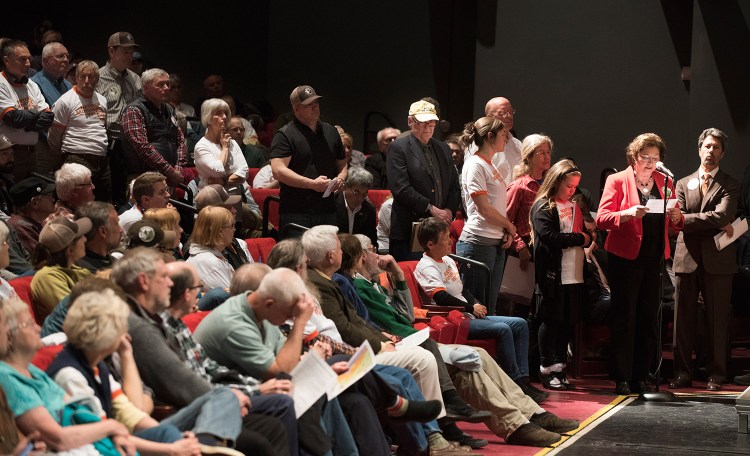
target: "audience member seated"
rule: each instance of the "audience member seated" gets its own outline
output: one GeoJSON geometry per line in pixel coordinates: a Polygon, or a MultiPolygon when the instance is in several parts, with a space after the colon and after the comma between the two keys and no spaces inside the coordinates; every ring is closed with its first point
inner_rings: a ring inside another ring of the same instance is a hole
{"type": "Polygon", "coordinates": [[[127,249],[131,249],[139,247],[144,247],[153,248],[163,254],[165,261],[169,260],[172,261],[175,259],[172,247],[177,239],[177,232],[171,231],[163,230],[157,222],[145,219],[134,223],[127,232],[124,239],[124,243],[127,249]]]}
{"type": "MultiPolygon", "coordinates": [[[[164,332],[160,315],[170,304],[170,290],[172,283],[165,263],[158,252],[147,248],[138,248],[128,251],[113,267],[112,280],[123,288],[127,295],[127,301],[131,308],[128,324],[134,358],[144,383],[154,391],[156,399],[179,409],[189,406],[194,400],[213,390],[213,386],[185,366],[184,355],[177,351],[178,345],[172,334],[164,332]]],[[[230,389],[238,400],[232,406],[227,408],[222,417],[242,415],[242,429],[235,443],[236,449],[242,453],[281,456],[290,455],[285,425],[275,417],[254,413],[248,398],[241,391],[230,389]]]]}
{"type": "Polygon", "coordinates": [[[85,256],[85,235],[92,229],[92,221],[86,217],[73,221],[62,215],[49,221],[42,229],[38,245],[34,253],[34,264],[37,271],[30,285],[35,317],[41,321],[48,315],[63,298],[69,294],[76,282],[92,274],[89,270],[75,264],[85,256]]]}
{"type": "Polygon", "coordinates": [[[401,133],[400,130],[393,128],[384,128],[378,132],[376,137],[378,146],[378,151],[370,155],[365,162],[365,169],[371,173],[373,177],[373,189],[389,189],[387,177],[386,162],[386,155],[390,143],[397,139],[401,133]]]}
{"type": "Polygon", "coordinates": [[[72,221],[76,209],[85,204],[94,200],[94,186],[92,179],[91,171],[85,166],[77,163],[64,163],[60,169],[55,172],[55,183],[58,200],[56,201],[54,210],[42,223],[43,226],[51,220],[60,216],[65,216],[72,221]]]}
{"type": "Polygon", "coordinates": [[[455,262],[449,257],[451,246],[448,223],[440,219],[431,217],[421,222],[417,230],[417,238],[425,253],[416,268],[414,274],[420,286],[435,303],[442,306],[458,306],[464,308],[464,312],[470,319],[468,336],[472,339],[490,338],[496,340],[496,353],[498,363],[502,368],[521,388],[525,394],[539,396],[544,394],[529,383],[528,352],[528,326],[526,320],[516,317],[494,316],[487,315],[487,308],[477,301],[469,291],[464,288],[455,262]]]}
{"type": "Polygon", "coordinates": [[[176,260],[183,260],[180,247],[183,230],[180,224],[180,213],[172,207],[167,208],[154,208],[146,210],[143,214],[143,221],[154,221],[160,228],[166,232],[173,232],[176,234],[172,242],[168,243],[163,240],[159,243],[163,250],[172,253],[176,260]]]}
{"type": "Polygon", "coordinates": [[[7,325],[0,324],[0,385],[6,394],[10,410],[20,431],[26,435],[32,434],[45,443],[49,450],[58,452],[71,450],[87,446],[83,450],[91,454],[97,454],[92,444],[105,439],[111,439],[108,443],[113,444],[115,449],[125,454],[135,454],[135,446],[125,426],[115,420],[107,420],[78,425],[61,422],[60,417],[68,398],[64,391],[48,375],[30,363],[41,344],[38,326],[31,315],[28,305],[18,299],[10,299],[3,302],[0,317],[3,323],[7,317],[7,325]]]}
{"type": "Polygon", "coordinates": [[[240,431],[239,420],[228,423],[227,409],[231,408],[237,400],[229,389],[216,390],[198,399],[194,403],[159,423],[128,400],[128,393],[112,375],[105,359],[117,351],[122,367],[123,380],[130,388],[141,383],[127,335],[129,306],[110,289],[100,292],[89,292],[81,296],[70,309],[64,327],[68,342],[48,368],[46,373],[72,397],[83,395],[91,398],[89,403],[94,414],[103,420],[114,419],[124,424],[133,435],[133,441],[137,450],[144,453],[169,454],[176,452],[200,453],[203,448],[206,453],[239,456],[239,452],[225,447],[201,448],[201,443],[215,444],[222,439],[235,439],[240,431]],[[219,421],[218,416],[225,417],[219,421]]]}
{"type": "Polygon", "coordinates": [[[229,195],[223,187],[217,184],[204,187],[196,198],[196,206],[201,213],[205,207],[221,207],[229,210],[232,216],[232,225],[235,229],[231,241],[221,252],[232,267],[236,269],[244,264],[252,263],[253,259],[248,250],[247,245],[243,238],[236,238],[235,234],[239,228],[239,233],[253,234],[260,228],[262,221],[260,214],[254,211],[244,204],[240,205],[238,195],[229,195]],[[238,220],[238,206],[242,209],[241,220],[238,220]]]}
{"type": "Polygon", "coordinates": [[[349,169],[356,167],[363,168],[365,161],[365,155],[360,151],[352,149],[354,141],[352,135],[344,131],[340,127],[336,126],[339,131],[344,149],[345,156],[349,169]]]}
{"type": "Polygon", "coordinates": [[[56,185],[38,177],[31,176],[10,187],[9,193],[16,211],[7,222],[16,232],[24,248],[31,253],[35,250],[43,222],[54,210],[55,199],[54,194],[56,185]]]}
{"type": "Polygon", "coordinates": [[[279,182],[273,175],[270,163],[262,167],[258,172],[253,180],[252,187],[255,188],[279,188],[279,182]]]}
{"type": "Polygon", "coordinates": [[[131,208],[119,215],[119,223],[123,230],[123,232],[127,232],[131,225],[135,222],[142,219],[144,211],[151,208],[160,208],[167,207],[170,195],[166,180],[164,176],[156,172],[146,172],[137,177],[133,182],[132,187],[132,198],[135,202],[131,208]]]}
{"type": "MultiPolygon", "coordinates": [[[[4,223],[0,223],[0,270],[7,268],[10,263],[10,252],[9,254],[10,247],[8,242],[9,230],[8,226],[4,223]]],[[[0,300],[4,300],[17,295],[15,291],[9,283],[0,276],[0,300]]]]}
{"type": "Polygon", "coordinates": [[[195,266],[203,281],[203,292],[213,288],[228,288],[235,270],[222,252],[231,244],[234,237],[234,218],[228,209],[217,206],[208,206],[201,210],[196,219],[194,231],[191,236],[191,244],[189,248],[187,261],[195,266]]]}
{"type": "Polygon", "coordinates": [[[376,231],[377,220],[375,206],[366,198],[372,185],[372,175],[362,167],[349,168],[343,192],[336,196],[337,214],[337,225],[340,233],[361,234],[367,235],[376,246],[378,241],[376,231]]]}
{"type": "Polygon", "coordinates": [[[203,137],[195,146],[195,162],[200,178],[199,189],[210,184],[218,184],[228,188],[241,188],[247,177],[248,166],[237,142],[232,139],[227,129],[230,116],[229,106],[221,99],[212,98],[204,102],[201,109],[201,122],[208,129],[203,137]]]}
{"type": "Polygon", "coordinates": [[[246,129],[243,118],[238,116],[233,116],[228,121],[228,133],[238,146],[247,164],[248,168],[260,168],[268,164],[270,159],[269,152],[264,148],[258,145],[250,143],[246,143],[245,137],[246,129]]]}
{"type": "Polygon", "coordinates": [[[119,224],[117,212],[112,204],[99,201],[93,201],[82,206],[77,210],[75,215],[76,219],[87,218],[91,220],[92,228],[86,235],[85,246],[85,256],[77,262],[78,266],[84,267],[93,273],[101,269],[111,268],[114,258],[111,253],[120,246],[122,239],[122,229],[119,224]]]}

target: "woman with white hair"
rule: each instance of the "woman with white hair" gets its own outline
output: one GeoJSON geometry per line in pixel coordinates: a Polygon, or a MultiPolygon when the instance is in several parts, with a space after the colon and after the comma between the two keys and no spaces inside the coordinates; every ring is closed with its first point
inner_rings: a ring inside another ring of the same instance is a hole
{"type": "Polygon", "coordinates": [[[42,345],[39,333],[40,329],[33,319],[27,304],[18,299],[10,299],[4,302],[4,309],[8,319],[8,350],[4,353],[0,353],[0,385],[7,396],[9,406],[19,430],[26,435],[38,432],[38,438],[44,442],[49,449],[56,451],[66,451],[86,446],[91,453],[95,451],[91,444],[110,437],[116,448],[126,454],[135,454],[135,448],[127,429],[124,425],[115,420],[107,420],[84,424],[64,426],[61,420],[61,412],[69,398],[62,389],[44,372],[30,363],[37,351],[42,345]]]}
{"type": "MultiPolygon", "coordinates": [[[[0,223],[0,269],[4,269],[10,265],[10,257],[9,252],[10,248],[9,243],[9,227],[4,223],[0,223]]],[[[6,280],[0,277],[0,299],[5,300],[12,296],[17,296],[16,292],[6,280]]]]}
{"type": "Polygon", "coordinates": [[[74,221],[62,216],[54,219],[47,223],[42,229],[37,247],[33,255],[32,260],[37,271],[30,284],[35,315],[38,321],[43,321],[63,298],[70,294],[72,287],[81,279],[91,275],[90,270],[76,265],[76,262],[85,256],[85,236],[92,228],[92,222],[87,216],[74,221]]]}
{"type": "Polygon", "coordinates": [[[213,98],[205,101],[201,107],[201,122],[207,129],[204,137],[199,140],[195,147],[195,163],[200,178],[199,189],[209,184],[220,184],[226,187],[231,186],[242,185],[247,178],[248,166],[239,146],[231,137],[228,131],[228,126],[231,115],[229,106],[223,99],[213,98]]]}

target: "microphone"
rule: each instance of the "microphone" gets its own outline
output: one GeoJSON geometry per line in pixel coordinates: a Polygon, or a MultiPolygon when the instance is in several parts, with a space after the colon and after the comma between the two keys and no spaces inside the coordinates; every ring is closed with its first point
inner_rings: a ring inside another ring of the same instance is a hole
{"type": "Polygon", "coordinates": [[[663,174],[664,174],[670,177],[674,178],[674,174],[667,168],[664,166],[663,162],[660,161],[656,163],[656,170],[663,174]]]}

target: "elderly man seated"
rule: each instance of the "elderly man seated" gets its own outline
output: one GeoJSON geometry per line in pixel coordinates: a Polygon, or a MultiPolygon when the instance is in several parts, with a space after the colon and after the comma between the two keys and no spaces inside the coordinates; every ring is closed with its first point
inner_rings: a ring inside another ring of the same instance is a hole
{"type": "Polygon", "coordinates": [[[55,204],[55,210],[43,221],[42,225],[59,216],[64,216],[73,221],[75,211],[81,206],[94,200],[94,186],[92,179],[91,171],[85,166],[77,163],[65,163],[55,174],[55,183],[58,200],[55,204]]]}

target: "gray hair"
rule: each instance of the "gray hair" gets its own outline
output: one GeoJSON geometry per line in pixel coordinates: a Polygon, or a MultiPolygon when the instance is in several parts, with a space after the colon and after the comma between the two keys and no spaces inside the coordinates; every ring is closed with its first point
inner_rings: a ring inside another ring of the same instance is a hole
{"type": "Polygon", "coordinates": [[[98,229],[107,223],[111,211],[116,210],[112,204],[100,201],[92,201],[76,209],[75,214],[75,218],[78,219],[85,217],[89,218],[92,223],[92,229],[85,235],[87,240],[93,239],[98,229]]]}
{"type": "Polygon", "coordinates": [[[59,46],[65,47],[62,43],[55,41],[48,43],[43,47],[42,54],[42,58],[44,59],[48,57],[53,54],[55,48],[59,46]]]}
{"type": "Polygon", "coordinates": [[[112,269],[110,278],[128,294],[132,294],[140,291],[137,278],[139,273],[144,273],[150,276],[155,273],[158,262],[163,260],[161,253],[154,249],[143,247],[136,247],[127,251],[122,258],[115,263],[112,269]]]}
{"type": "Polygon", "coordinates": [[[549,145],[551,152],[553,148],[553,142],[551,138],[543,134],[532,134],[525,137],[522,143],[521,156],[521,162],[513,168],[513,179],[517,179],[522,176],[531,173],[531,168],[530,163],[537,148],[546,143],[549,145]]]}
{"type": "Polygon", "coordinates": [[[350,168],[346,178],[345,185],[348,187],[365,186],[363,187],[371,188],[373,184],[373,177],[371,173],[365,169],[361,167],[354,167],[350,168]]]}
{"type": "Polygon", "coordinates": [[[130,310],[126,303],[111,288],[100,291],[86,292],[75,300],[75,304],[70,307],[63,324],[63,330],[67,336],[69,342],[83,351],[100,352],[112,346],[128,329],[128,317],[130,310]]]}
{"type": "Polygon", "coordinates": [[[241,266],[235,271],[230,284],[230,295],[234,296],[249,291],[254,291],[258,289],[263,279],[269,272],[273,270],[269,265],[261,263],[249,263],[241,266]]]}
{"type": "Polygon", "coordinates": [[[207,127],[209,125],[212,115],[217,111],[221,110],[226,112],[227,116],[227,123],[229,120],[231,115],[231,111],[227,102],[222,99],[218,98],[212,98],[203,102],[201,106],[201,121],[202,125],[207,127]]]}
{"type": "Polygon", "coordinates": [[[76,69],[76,76],[77,78],[84,70],[93,69],[96,73],[99,77],[99,67],[97,63],[91,60],[83,60],[77,64],[76,69]]]}
{"type": "Polygon", "coordinates": [[[365,235],[361,234],[354,234],[354,235],[360,242],[361,246],[364,251],[369,250],[372,246],[372,242],[370,238],[365,235]]]}
{"type": "Polygon", "coordinates": [[[3,301],[3,306],[8,322],[9,332],[13,332],[17,330],[20,315],[26,310],[31,316],[31,312],[28,305],[17,296],[13,296],[3,301]]]}
{"type": "Polygon", "coordinates": [[[0,225],[0,243],[7,242],[9,237],[9,228],[7,224],[7,222],[3,221],[0,225]]]}
{"type": "Polygon", "coordinates": [[[698,148],[700,149],[703,143],[708,136],[714,137],[720,143],[722,148],[722,152],[725,152],[728,140],[727,135],[722,131],[716,128],[708,128],[703,131],[699,137],[698,142],[698,148]]]}
{"type": "Polygon", "coordinates": [[[287,268],[279,268],[273,270],[266,275],[261,282],[256,292],[262,300],[268,299],[272,299],[279,304],[288,306],[294,304],[303,295],[308,294],[307,288],[304,282],[300,276],[292,270],[287,268]]]}
{"type": "Polygon", "coordinates": [[[152,81],[158,77],[164,76],[169,77],[169,74],[165,70],[158,68],[153,68],[147,70],[142,73],[141,78],[142,85],[146,85],[151,83],[152,81]]]}
{"type": "Polygon", "coordinates": [[[392,130],[396,132],[396,135],[400,135],[401,131],[398,129],[390,127],[389,127],[382,129],[377,132],[376,140],[378,143],[382,141],[384,136],[388,131],[392,130]]]}
{"type": "Polygon", "coordinates": [[[74,163],[65,163],[55,174],[55,182],[57,195],[61,201],[69,201],[73,195],[74,190],[76,186],[82,184],[91,179],[91,170],[82,164],[74,163]]]}
{"type": "Polygon", "coordinates": [[[328,225],[318,225],[304,232],[302,236],[301,241],[308,259],[308,263],[312,266],[319,266],[325,259],[328,253],[336,249],[338,239],[337,235],[338,229],[336,226],[328,225]]]}

